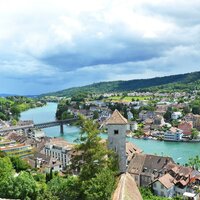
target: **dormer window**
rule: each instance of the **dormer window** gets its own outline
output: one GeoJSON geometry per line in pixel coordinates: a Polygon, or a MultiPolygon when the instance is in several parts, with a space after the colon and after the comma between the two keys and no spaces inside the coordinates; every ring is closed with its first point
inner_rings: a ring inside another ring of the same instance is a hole
{"type": "Polygon", "coordinates": [[[118,130],[114,130],[114,133],[115,135],[120,133],[119,132],[118,130]]]}

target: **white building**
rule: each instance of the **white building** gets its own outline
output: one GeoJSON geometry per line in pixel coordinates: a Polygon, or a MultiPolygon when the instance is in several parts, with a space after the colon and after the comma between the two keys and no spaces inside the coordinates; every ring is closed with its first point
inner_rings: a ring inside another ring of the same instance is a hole
{"type": "Polygon", "coordinates": [[[128,121],[120,114],[118,110],[115,110],[111,116],[106,123],[108,130],[108,148],[113,150],[118,154],[119,160],[119,166],[120,172],[125,172],[126,170],[126,132],[128,129],[128,121]]]}
{"type": "Polygon", "coordinates": [[[33,130],[27,133],[27,136],[30,138],[34,139],[41,138],[45,137],[45,132],[43,130],[39,129],[34,129],[36,130],[33,130]]]}
{"type": "Polygon", "coordinates": [[[182,113],[180,112],[173,112],[171,115],[172,120],[176,120],[182,117],[182,113]]]}
{"type": "Polygon", "coordinates": [[[180,141],[182,140],[183,132],[182,130],[172,127],[171,129],[164,133],[164,140],[167,141],[180,141]]]}
{"type": "Polygon", "coordinates": [[[63,167],[65,167],[70,164],[70,153],[75,145],[71,144],[64,140],[60,138],[53,138],[50,143],[47,143],[44,148],[44,150],[45,154],[50,156],[56,159],[62,163],[63,167]]]}
{"type": "Polygon", "coordinates": [[[133,131],[134,131],[138,130],[138,123],[135,121],[131,122],[130,123],[130,130],[133,131]]]}
{"type": "Polygon", "coordinates": [[[155,194],[159,196],[168,197],[173,197],[174,193],[174,184],[173,182],[174,178],[169,174],[165,174],[165,175],[161,177],[156,181],[153,184],[153,189],[155,194]]]}
{"type": "Polygon", "coordinates": [[[131,120],[133,117],[133,115],[131,111],[129,111],[127,112],[128,120],[131,120]]]}

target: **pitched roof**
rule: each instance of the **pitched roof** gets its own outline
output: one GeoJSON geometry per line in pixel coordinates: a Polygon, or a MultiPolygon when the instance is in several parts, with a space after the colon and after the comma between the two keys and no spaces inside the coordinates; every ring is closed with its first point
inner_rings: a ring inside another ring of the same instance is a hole
{"type": "Polygon", "coordinates": [[[159,182],[163,185],[164,185],[164,187],[168,189],[172,187],[174,184],[173,180],[174,182],[174,178],[168,173],[158,179],[159,182]]]}
{"type": "Polygon", "coordinates": [[[125,173],[121,175],[120,178],[118,185],[113,195],[112,200],[142,200],[142,197],[138,188],[133,177],[128,173],[125,173]]]}
{"type": "Polygon", "coordinates": [[[128,123],[127,119],[122,116],[118,110],[115,110],[111,116],[107,121],[106,124],[112,124],[110,125],[115,124],[119,124],[122,125],[120,124],[124,125],[128,123]]]}

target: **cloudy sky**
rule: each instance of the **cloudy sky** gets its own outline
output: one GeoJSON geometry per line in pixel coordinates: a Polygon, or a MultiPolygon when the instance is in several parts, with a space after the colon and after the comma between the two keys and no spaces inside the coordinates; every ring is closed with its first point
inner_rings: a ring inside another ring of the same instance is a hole
{"type": "Polygon", "coordinates": [[[30,0],[0,0],[0,93],[29,94],[38,94],[50,91],[55,91],[75,86],[79,86],[101,81],[134,79],[161,76],[196,71],[200,71],[200,0],[194,0],[123,0],[30,0]]]}

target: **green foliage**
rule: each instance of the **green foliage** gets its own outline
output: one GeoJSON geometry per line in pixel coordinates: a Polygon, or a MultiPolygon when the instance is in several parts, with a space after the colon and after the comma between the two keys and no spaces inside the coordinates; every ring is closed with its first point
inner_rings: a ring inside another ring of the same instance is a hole
{"type": "Polygon", "coordinates": [[[24,160],[23,160],[20,158],[16,156],[11,156],[10,159],[12,163],[13,167],[16,171],[17,172],[18,172],[29,169],[30,167],[28,163],[24,160]]]}
{"type": "Polygon", "coordinates": [[[9,157],[0,157],[0,176],[2,180],[4,177],[8,177],[12,172],[13,168],[12,169],[12,164],[9,157]]]}
{"type": "Polygon", "coordinates": [[[191,110],[192,108],[192,113],[195,114],[200,114],[200,100],[198,99],[195,100],[190,103],[191,110]]]}
{"type": "Polygon", "coordinates": [[[99,118],[99,114],[98,111],[94,111],[93,114],[93,119],[98,119],[99,118]]]}
{"type": "Polygon", "coordinates": [[[64,178],[58,177],[53,178],[48,184],[48,191],[52,193],[53,196],[57,196],[60,200],[78,200],[80,195],[80,187],[81,185],[78,178],[77,177],[69,176],[68,178],[64,178]]]}
{"type": "Polygon", "coordinates": [[[200,159],[198,155],[192,158],[189,158],[189,160],[187,164],[192,167],[193,167],[197,170],[200,169],[200,159]]]}
{"type": "Polygon", "coordinates": [[[198,135],[199,135],[199,131],[197,129],[193,128],[191,132],[191,139],[197,139],[198,135]]]}
{"type": "Polygon", "coordinates": [[[72,98],[75,100],[80,99],[79,94],[81,94],[82,101],[83,99],[86,95],[82,95],[83,94],[89,94],[93,93],[97,94],[113,92],[127,92],[135,90],[141,91],[153,91],[170,92],[174,90],[179,91],[190,91],[198,89],[199,91],[200,87],[200,72],[192,72],[194,73],[189,73],[185,74],[168,76],[163,77],[159,77],[148,79],[143,79],[124,81],[117,81],[105,82],[95,83],[87,86],[71,88],[53,93],[44,94],[43,96],[62,96],[70,97],[72,96],[77,98],[72,98]]]}
{"type": "Polygon", "coordinates": [[[7,177],[0,181],[0,197],[7,198],[27,200],[36,200],[38,192],[38,189],[36,183],[33,178],[29,173],[25,172],[22,172],[15,178],[12,176],[7,177]]]}
{"type": "MultiPolygon", "coordinates": [[[[143,200],[169,200],[169,198],[158,196],[154,195],[150,188],[146,187],[141,187],[140,190],[143,200]]],[[[173,200],[180,200],[183,198],[181,197],[177,197],[179,196],[172,198],[170,199],[173,200]]]]}
{"type": "Polygon", "coordinates": [[[85,197],[85,199],[90,200],[110,200],[111,195],[115,188],[116,181],[115,178],[113,171],[112,171],[108,169],[103,169],[102,171],[95,175],[97,176],[93,178],[88,181],[83,182],[83,189],[85,197]]]}
{"type": "Polygon", "coordinates": [[[13,125],[16,125],[16,121],[19,119],[20,115],[21,112],[27,110],[27,109],[36,107],[41,106],[45,104],[45,102],[41,102],[36,99],[31,99],[26,97],[18,96],[11,96],[13,97],[1,98],[0,99],[0,119],[5,120],[12,120],[13,125]]]}
{"type": "Polygon", "coordinates": [[[51,192],[52,191],[47,190],[46,191],[38,195],[38,196],[37,200],[59,200],[59,198],[58,197],[53,195],[51,192]]]}

